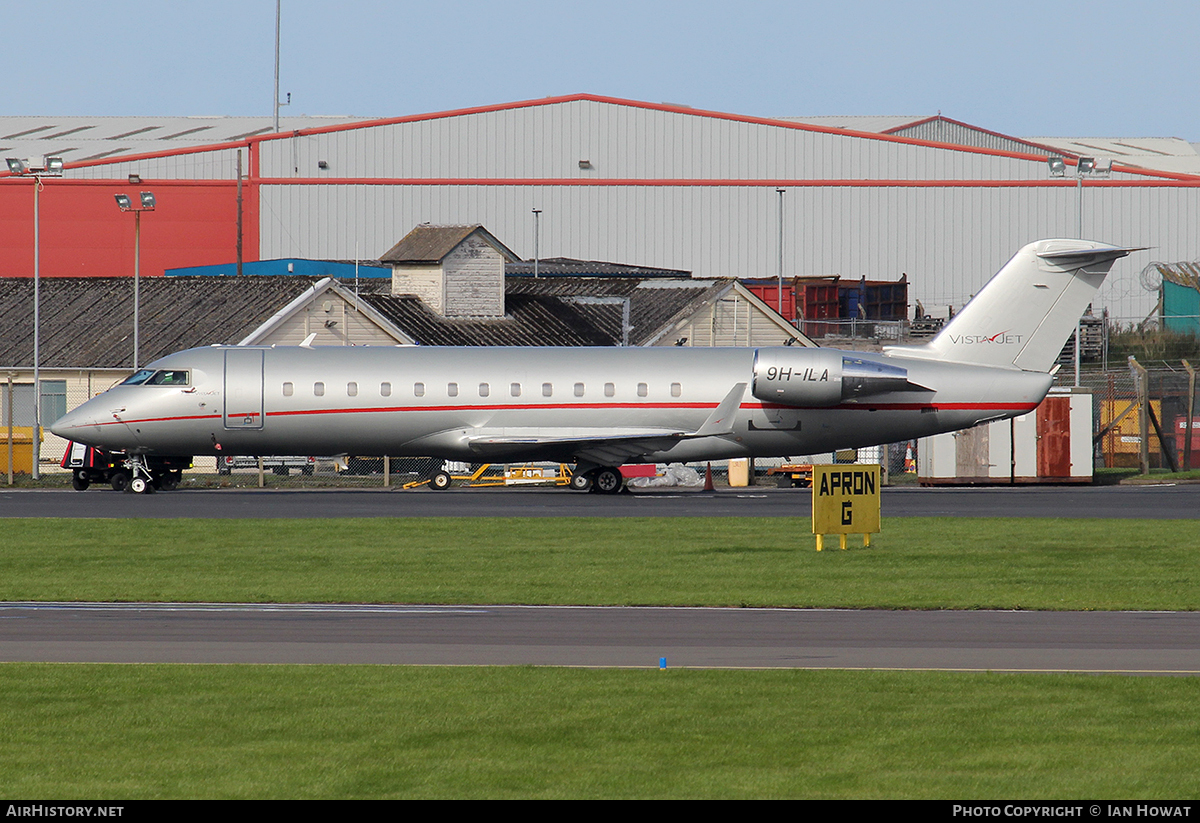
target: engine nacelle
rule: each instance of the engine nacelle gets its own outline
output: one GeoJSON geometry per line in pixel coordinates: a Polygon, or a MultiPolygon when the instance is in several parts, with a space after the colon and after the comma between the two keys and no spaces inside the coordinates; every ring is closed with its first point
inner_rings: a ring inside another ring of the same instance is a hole
{"type": "Polygon", "coordinates": [[[842,352],[818,348],[788,348],[756,349],[752,394],[760,400],[798,406],[832,406],[842,402],[842,352]]]}
{"type": "Polygon", "coordinates": [[[843,402],[853,402],[862,398],[895,392],[929,390],[909,382],[906,369],[872,359],[846,356],[840,351],[816,348],[789,348],[756,350],[752,394],[760,400],[796,406],[819,407],[833,406],[843,402]]]}

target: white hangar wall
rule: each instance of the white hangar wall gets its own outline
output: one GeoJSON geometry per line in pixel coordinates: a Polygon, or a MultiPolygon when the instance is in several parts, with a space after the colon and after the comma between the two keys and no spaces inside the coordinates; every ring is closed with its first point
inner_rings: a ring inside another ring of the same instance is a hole
{"type": "MultiPolygon", "coordinates": [[[[588,258],[692,270],[696,276],[772,277],[777,273],[778,187],[784,187],[784,275],[825,274],[890,279],[909,274],[910,296],[928,306],[949,303],[960,307],[1020,246],[1037,238],[1075,235],[1077,194],[1073,179],[1051,180],[1043,157],[984,151],[660,106],[579,96],[287,136],[257,144],[261,257],[374,258],[417,223],[481,223],[525,258],[534,256],[534,208],[540,208],[540,255],[588,258]]],[[[1094,240],[1154,248],[1117,264],[1098,303],[1120,318],[1140,319],[1152,309],[1155,297],[1141,289],[1136,276],[1148,261],[1200,258],[1200,179],[1156,176],[1116,170],[1109,179],[1086,181],[1083,193],[1083,235],[1094,240]]]]}
{"type": "MultiPolygon", "coordinates": [[[[568,256],[691,270],[698,276],[774,277],[777,268],[778,200],[774,188],[493,186],[341,186],[265,186],[261,193],[262,257],[376,258],[416,223],[480,222],[516,252],[530,259],[534,251],[532,207],[541,207],[540,252],[543,257],[568,256]]],[[[785,275],[825,274],[892,280],[907,272],[913,297],[928,306],[950,304],[960,307],[1019,247],[1033,238],[1074,235],[1074,192],[1037,189],[895,187],[881,188],[818,188],[790,189],[785,196],[785,275]]],[[[1140,288],[1137,274],[1150,259],[1193,260],[1199,213],[1195,189],[1097,190],[1085,192],[1084,235],[1116,244],[1152,247],[1152,251],[1119,262],[1097,302],[1117,317],[1139,319],[1152,309],[1156,297],[1140,288]]]]}

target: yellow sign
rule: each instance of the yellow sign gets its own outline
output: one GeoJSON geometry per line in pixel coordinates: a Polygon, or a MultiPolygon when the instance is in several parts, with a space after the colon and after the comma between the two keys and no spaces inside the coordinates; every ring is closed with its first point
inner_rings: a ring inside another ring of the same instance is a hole
{"type": "Polygon", "coordinates": [[[869,535],[881,531],[880,500],[880,465],[814,465],[812,483],[812,529],[817,538],[817,551],[823,549],[823,534],[840,534],[841,548],[846,548],[845,534],[863,534],[865,546],[869,545],[869,535]]]}

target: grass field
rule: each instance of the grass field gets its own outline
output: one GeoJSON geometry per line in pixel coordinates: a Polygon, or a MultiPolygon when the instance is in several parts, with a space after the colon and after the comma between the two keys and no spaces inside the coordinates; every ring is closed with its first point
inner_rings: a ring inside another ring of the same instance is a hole
{"type": "Polygon", "coordinates": [[[808,518],[527,518],[408,518],[316,520],[153,520],[7,519],[0,561],[0,600],[475,603],[762,606],[813,607],[1195,610],[1200,607],[1200,559],[1195,521],[908,518],[891,520],[870,548],[815,553],[808,518]]]}
{"type": "Polygon", "coordinates": [[[1197,679],[866,672],[623,670],[329,666],[137,666],[10,664],[1,667],[0,795],[21,798],[390,798],[431,797],[634,798],[1195,798],[1200,791],[1200,718],[1194,710],[1200,691],[1197,679]]]}
{"type": "MultiPolygon", "coordinates": [[[[0,664],[0,796],[7,798],[671,797],[1191,798],[1200,793],[1200,679],[885,672],[638,670],[328,666],[135,665],[0,664]]],[[[0,563],[0,600],[663,604],[917,608],[1200,609],[1195,521],[908,519],[889,521],[871,548],[815,553],[807,519],[403,519],[389,520],[6,520],[0,563]]]]}

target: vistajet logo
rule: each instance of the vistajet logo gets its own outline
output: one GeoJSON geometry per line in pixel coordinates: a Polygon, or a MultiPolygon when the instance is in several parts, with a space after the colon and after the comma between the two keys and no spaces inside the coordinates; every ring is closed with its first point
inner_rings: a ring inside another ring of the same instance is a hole
{"type": "Polygon", "coordinates": [[[1008,345],[1021,343],[1024,335],[1011,334],[1009,329],[992,335],[949,335],[950,342],[955,345],[970,345],[983,344],[1008,345]]]}

